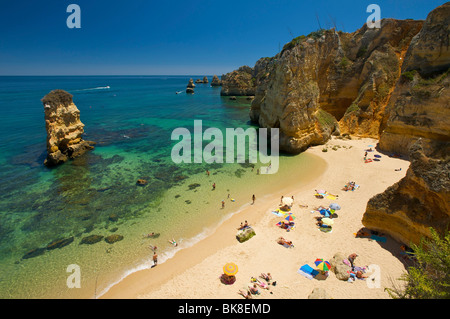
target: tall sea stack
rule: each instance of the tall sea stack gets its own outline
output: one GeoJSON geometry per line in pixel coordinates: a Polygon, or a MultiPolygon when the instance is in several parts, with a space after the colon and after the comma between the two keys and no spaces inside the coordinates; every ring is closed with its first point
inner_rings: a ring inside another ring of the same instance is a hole
{"type": "Polygon", "coordinates": [[[80,112],[73,102],[73,96],[69,93],[63,90],[53,90],[41,100],[44,106],[47,137],[47,157],[43,164],[49,167],[56,166],[81,155],[87,151],[93,149],[93,142],[85,141],[81,138],[84,131],[84,125],[80,120],[80,112]]]}

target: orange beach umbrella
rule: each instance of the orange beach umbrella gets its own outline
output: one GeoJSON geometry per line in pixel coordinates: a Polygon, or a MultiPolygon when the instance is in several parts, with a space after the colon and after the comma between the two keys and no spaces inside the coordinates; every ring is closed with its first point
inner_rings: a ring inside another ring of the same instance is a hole
{"type": "Polygon", "coordinates": [[[232,263],[227,263],[223,268],[224,273],[229,276],[234,276],[238,271],[238,266],[236,264],[232,263]]]}

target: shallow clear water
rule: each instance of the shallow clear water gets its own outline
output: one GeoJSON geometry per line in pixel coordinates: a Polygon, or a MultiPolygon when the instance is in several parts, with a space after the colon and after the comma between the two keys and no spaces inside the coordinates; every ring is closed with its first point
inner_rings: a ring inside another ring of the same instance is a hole
{"type": "Polygon", "coordinates": [[[171,132],[179,126],[193,130],[194,120],[202,120],[204,129],[208,127],[227,128],[252,127],[248,120],[249,103],[245,98],[232,101],[220,95],[220,88],[213,88],[206,84],[197,84],[194,96],[183,93],[190,77],[176,76],[118,77],[0,77],[0,135],[0,298],[67,298],[96,296],[127,273],[151,266],[151,252],[148,245],[158,245],[162,262],[176,252],[167,241],[175,237],[181,247],[193,244],[230,214],[250,203],[251,193],[263,194],[267,189],[264,184],[295,178],[299,180],[318,163],[304,155],[281,157],[279,174],[269,175],[256,175],[259,163],[253,167],[247,164],[175,164],[171,158],[171,149],[177,142],[171,140],[171,132]],[[97,142],[95,149],[82,157],[53,169],[44,168],[46,132],[41,98],[54,89],[63,89],[74,95],[74,101],[81,113],[81,120],[85,125],[85,139],[97,142]],[[65,283],[68,277],[67,266],[73,264],[80,265],[82,289],[69,289],[65,283]],[[80,244],[83,238],[90,235],[108,236],[112,234],[122,235],[124,239],[111,245],[103,240],[92,245],[80,244]],[[71,243],[59,249],[49,250],[45,247],[56,239],[73,239],[71,243]],[[160,237],[153,239],[143,237],[150,232],[158,232],[160,237]],[[138,178],[149,182],[144,186],[136,185],[138,178]],[[226,200],[226,208],[221,210],[221,200],[226,200]],[[31,250],[35,255],[26,255],[31,250]],[[218,186],[212,190],[213,182],[218,186]]]}

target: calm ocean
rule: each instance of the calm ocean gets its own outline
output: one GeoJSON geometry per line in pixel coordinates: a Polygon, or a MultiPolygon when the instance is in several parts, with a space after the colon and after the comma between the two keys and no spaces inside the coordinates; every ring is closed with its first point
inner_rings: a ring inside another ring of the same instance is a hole
{"type": "Polygon", "coordinates": [[[207,84],[197,84],[194,95],[184,94],[189,79],[203,78],[192,76],[91,76],[87,77],[0,77],[0,110],[1,114],[0,167],[0,298],[60,298],[95,297],[128,273],[151,266],[151,252],[149,245],[158,245],[161,262],[170,257],[179,249],[193,244],[206,235],[223,220],[250,202],[252,192],[264,193],[264,182],[293,178],[293,166],[300,181],[302,172],[311,170],[314,164],[303,155],[281,157],[279,173],[274,176],[256,174],[259,163],[254,168],[247,164],[174,164],[171,159],[171,150],[177,141],[171,141],[172,130],[181,126],[193,130],[194,120],[203,120],[203,127],[229,128],[251,128],[248,114],[250,103],[244,98],[233,101],[220,96],[220,88],[214,88],[207,84]],[[85,125],[85,139],[97,142],[95,149],[84,156],[53,169],[42,166],[46,153],[46,134],[42,98],[53,89],[62,89],[71,93],[85,125]],[[66,283],[70,273],[65,270],[73,263],[81,268],[81,289],[69,289],[66,283]],[[113,234],[123,236],[123,240],[110,244],[103,240],[91,245],[79,243],[85,236],[96,235],[106,237],[113,234]],[[50,242],[66,238],[70,244],[54,250],[45,249],[50,242]],[[167,241],[174,238],[181,244],[174,249],[167,241]],[[151,232],[159,233],[159,237],[153,239],[142,236],[151,232]],[[136,185],[138,178],[149,182],[144,186],[136,185]],[[227,199],[226,209],[221,209],[221,201],[227,199]],[[212,191],[213,182],[218,186],[212,191]]]}

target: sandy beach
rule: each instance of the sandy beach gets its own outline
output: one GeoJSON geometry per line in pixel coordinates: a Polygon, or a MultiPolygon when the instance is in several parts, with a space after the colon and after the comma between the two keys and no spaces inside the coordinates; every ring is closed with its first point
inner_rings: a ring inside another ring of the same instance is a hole
{"type": "Polygon", "coordinates": [[[105,292],[100,298],[131,299],[244,299],[237,292],[250,284],[251,277],[258,277],[262,273],[271,273],[276,286],[269,285],[269,290],[263,290],[253,299],[306,299],[315,288],[323,288],[330,297],[336,299],[379,299],[390,298],[384,288],[402,283],[397,280],[407,269],[400,256],[400,244],[387,236],[385,243],[365,238],[355,238],[354,234],[363,226],[361,222],[368,200],[405,176],[409,164],[407,160],[387,156],[376,151],[367,153],[370,159],[376,154],[381,154],[381,160],[365,163],[363,157],[370,144],[374,150],[378,140],[368,138],[347,140],[333,138],[325,145],[311,147],[306,151],[324,159],[328,165],[322,174],[300,189],[293,189],[286,185],[280,185],[280,191],[259,199],[257,193],[255,205],[250,205],[221,224],[214,233],[191,247],[181,249],[170,259],[153,268],[138,271],[128,276],[105,292]],[[367,284],[368,280],[357,280],[350,282],[338,280],[332,271],[327,278],[317,277],[310,280],[297,272],[301,266],[307,264],[314,268],[314,261],[318,258],[329,260],[337,253],[348,254],[357,253],[355,265],[377,270],[380,276],[379,288],[367,284]],[[271,213],[279,206],[281,196],[294,196],[295,200],[291,212],[296,216],[294,229],[288,232],[275,225],[284,218],[271,213]],[[332,233],[321,232],[316,225],[316,217],[322,216],[314,208],[328,205],[334,202],[342,206],[335,218],[332,233]],[[223,265],[233,261],[239,268],[235,284],[223,285],[218,278],[223,272],[223,265]],[[246,219],[256,232],[256,236],[243,243],[236,241],[237,228],[246,219]],[[314,196],[316,189],[323,189],[338,196],[336,200],[326,198],[320,199],[314,196]],[[294,248],[285,248],[275,241],[281,236],[293,242],[294,248]],[[360,186],[357,190],[347,192],[341,189],[348,181],[353,181],[360,186]],[[321,151],[326,147],[328,152],[321,151]]]}

